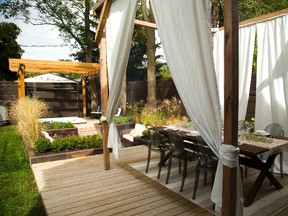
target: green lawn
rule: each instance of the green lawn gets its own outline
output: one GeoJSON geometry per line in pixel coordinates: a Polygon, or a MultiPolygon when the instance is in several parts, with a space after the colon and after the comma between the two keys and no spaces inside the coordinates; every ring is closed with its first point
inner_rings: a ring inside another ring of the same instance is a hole
{"type": "Polygon", "coordinates": [[[22,139],[20,135],[16,132],[13,126],[7,126],[3,127],[0,127],[0,215],[18,215],[33,215],[38,216],[45,215],[44,209],[42,205],[40,197],[35,183],[33,174],[30,167],[28,157],[25,148],[22,143],[22,139]]]}

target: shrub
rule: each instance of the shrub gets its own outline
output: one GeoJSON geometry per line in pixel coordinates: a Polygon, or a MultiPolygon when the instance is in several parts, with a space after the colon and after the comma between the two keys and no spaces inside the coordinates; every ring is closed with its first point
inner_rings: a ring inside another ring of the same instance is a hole
{"type": "Polygon", "coordinates": [[[60,129],[69,128],[73,128],[74,126],[72,122],[54,122],[50,121],[52,122],[46,121],[48,122],[43,122],[41,123],[45,129],[49,130],[54,129],[60,129]]]}
{"type": "Polygon", "coordinates": [[[133,114],[134,112],[134,118],[135,122],[147,125],[155,126],[159,126],[178,123],[182,121],[181,112],[181,101],[173,97],[171,100],[167,99],[165,99],[161,101],[157,104],[156,108],[152,108],[147,105],[149,104],[144,104],[143,101],[139,101],[138,103],[134,105],[133,114]]]}
{"type": "Polygon", "coordinates": [[[51,142],[47,139],[42,137],[38,137],[40,138],[36,141],[35,146],[35,148],[36,152],[43,153],[43,152],[47,152],[52,150],[52,147],[51,142]]]}
{"type": "Polygon", "coordinates": [[[127,115],[125,116],[118,116],[114,118],[114,123],[117,124],[124,124],[130,122],[134,121],[133,120],[133,116],[131,115],[127,115]]]}
{"type": "Polygon", "coordinates": [[[42,138],[42,137],[38,139],[35,145],[35,151],[40,153],[49,152],[58,152],[66,150],[81,149],[102,148],[103,144],[103,140],[101,135],[92,135],[88,136],[82,136],[84,137],[76,136],[70,136],[62,138],[56,139],[52,142],[51,143],[48,139],[42,138]]]}
{"type": "Polygon", "coordinates": [[[15,124],[18,131],[21,135],[22,135],[23,139],[27,140],[30,147],[34,147],[35,143],[38,139],[41,131],[43,129],[42,125],[38,122],[38,119],[47,115],[48,111],[48,107],[44,102],[40,101],[36,98],[32,98],[26,97],[22,99],[17,101],[12,102],[10,109],[9,116],[10,114],[10,120],[15,124]]]}

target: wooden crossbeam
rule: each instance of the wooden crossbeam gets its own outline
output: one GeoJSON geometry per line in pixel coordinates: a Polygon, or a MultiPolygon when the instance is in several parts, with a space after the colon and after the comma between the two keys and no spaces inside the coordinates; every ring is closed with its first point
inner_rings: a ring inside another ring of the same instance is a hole
{"type": "MultiPolygon", "coordinates": [[[[263,15],[253,18],[249,19],[239,22],[239,27],[242,27],[246,25],[250,25],[265,21],[282,15],[288,14],[288,8],[286,9],[285,9],[278,11],[263,15]]],[[[220,30],[224,30],[224,26],[220,28],[218,29],[220,30]]]]}
{"type": "Polygon", "coordinates": [[[157,27],[155,23],[153,23],[141,20],[135,19],[135,24],[151,28],[157,29],[157,27]]]}
{"type": "Polygon", "coordinates": [[[100,73],[100,65],[96,63],[83,63],[75,62],[57,61],[53,61],[33,60],[17,59],[9,58],[9,69],[13,72],[17,72],[19,69],[19,65],[25,65],[25,72],[36,73],[49,73],[70,74],[78,74],[82,76],[88,76],[99,75],[100,73]]]}
{"type": "Polygon", "coordinates": [[[103,5],[102,12],[101,12],[99,24],[98,24],[95,37],[95,40],[97,44],[101,44],[100,43],[102,36],[104,28],[106,24],[107,19],[109,14],[112,3],[112,0],[105,0],[103,5]]]}
{"type": "Polygon", "coordinates": [[[98,0],[95,5],[93,9],[93,15],[98,17],[99,18],[104,4],[104,0],[98,0]]]}

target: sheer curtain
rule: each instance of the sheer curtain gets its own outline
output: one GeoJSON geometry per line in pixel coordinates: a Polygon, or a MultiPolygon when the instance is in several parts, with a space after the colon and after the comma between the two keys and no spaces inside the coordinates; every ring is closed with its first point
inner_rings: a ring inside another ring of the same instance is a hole
{"type": "MultiPolygon", "coordinates": [[[[164,52],[175,84],[178,92],[189,116],[196,126],[199,132],[216,155],[220,156],[221,138],[221,115],[219,99],[213,60],[211,41],[210,10],[210,1],[208,0],[151,0],[152,7],[164,52]]],[[[216,178],[213,189],[213,195],[212,199],[220,209],[222,200],[218,198],[222,195],[222,179],[221,173],[223,168],[222,160],[220,159],[218,165],[216,178]]],[[[242,212],[241,208],[238,212],[242,212]]]]}
{"type": "Polygon", "coordinates": [[[223,30],[215,33],[213,39],[213,54],[215,69],[218,87],[219,94],[219,98],[221,110],[221,114],[222,122],[224,121],[224,77],[224,30],[223,30]]]}
{"type": "MultiPolygon", "coordinates": [[[[255,25],[250,25],[243,27],[239,28],[239,99],[238,120],[245,120],[247,109],[250,89],[252,70],[253,56],[255,40],[255,35],[256,29],[255,25]]],[[[213,52],[217,81],[219,89],[221,111],[222,121],[224,117],[224,30],[216,32],[214,36],[214,47],[213,52]]]]}
{"type": "Polygon", "coordinates": [[[255,25],[251,25],[249,26],[245,26],[240,28],[239,31],[239,101],[238,120],[245,120],[247,109],[250,89],[251,83],[252,70],[253,62],[253,57],[255,41],[256,27],[255,25]]]}
{"type": "Polygon", "coordinates": [[[122,92],[123,81],[127,67],[130,49],[136,11],[137,5],[138,0],[116,0],[118,1],[113,1],[107,21],[106,26],[107,55],[108,74],[109,92],[108,104],[107,105],[106,119],[109,125],[108,147],[112,147],[115,158],[118,158],[118,152],[121,145],[121,141],[120,141],[116,126],[113,121],[117,108],[118,108],[122,92]]]}
{"type": "MultiPolygon", "coordinates": [[[[262,130],[271,123],[278,123],[282,125],[284,130],[284,136],[288,136],[288,114],[287,110],[288,106],[288,81],[287,77],[288,73],[288,15],[286,15],[279,17],[257,24],[257,40],[258,44],[257,67],[256,101],[255,118],[256,119],[255,124],[256,129],[262,130]]],[[[283,168],[286,173],[288,173],[288,154],[284,151],[284,161],[283,168]]],[[[279,167],[278,163],[279,160],[275,160],[275,167],[279,167]]]]}

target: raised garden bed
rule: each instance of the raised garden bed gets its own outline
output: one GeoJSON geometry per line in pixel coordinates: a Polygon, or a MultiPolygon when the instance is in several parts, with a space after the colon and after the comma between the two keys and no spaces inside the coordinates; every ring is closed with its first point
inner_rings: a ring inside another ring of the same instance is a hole
{"type": "MultiPolygon", "coordinates": [[[[135,123],[134,122],[130,122],[128,123],[120,124],[116,124],[117,130],[120,135],[122,133],[120,132],[124,130],[133,129],[135,127],[135,123]]],[[[103,131],[102,124],[96,123],[94,125],[95,129],[97,132],[97,134],[103,134],[103,131]]]]}
{"type": "Polygon", "coordinates": [[[55,137],[63,137],[75,135],[78,135],[78,128],[74,127],[72,128],[57,129],[53,129],[47,130],[47,133],[50,135],[48,136],[55,137]]]}
{"type": "MultiPolygon", "coordinates": [[[[65,152],[40,154],[35,152],[33,149],[29,149],[28,152],[30,163],[30,165],[40,163],[48,162],[58,160],[63,160],[68,159],[81,157],[90,156],[103,153],[103,148],[95,148],[97,149],[93,149],[75,150],[67,151],[65,152]]],[[[112,152],[111,148],[110,150],[109,148],[110,152],[112,152]]]]}
{"type": "MultiPolygon", "coordinates": [[[[61,160],[80,157],[88,156],[98,154],[103,154],[102,141],[102,137],[98,135],[84,136],[78,136],[78,128],[73,126],[73,124],[57,122],[47,122],[45,127],[49,129],[45,130],[54,141],[50,143],[49,139],[43,138],[45,137],[40,137],[35,144],[36,147],[27,149],[29,157],[30,163],[31,164],[46,162],[57,160],[61,160]]],[[[28,145],[27,141],[24,141],[27,147],[32,145],[28,145]]]]}

